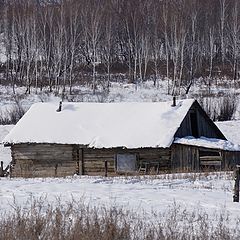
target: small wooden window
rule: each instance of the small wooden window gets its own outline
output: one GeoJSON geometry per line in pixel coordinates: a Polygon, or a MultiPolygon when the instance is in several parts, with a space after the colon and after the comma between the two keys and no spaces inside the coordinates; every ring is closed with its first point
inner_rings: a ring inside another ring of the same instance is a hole
{"type": "Polygon", "coordinates": [[[135,172],[137,169],[137,154],[117,154],[116,157],[116,170],[119,172],[135,172]]]}
{"type": "Polygon", "coordinates": [[[197,114],[196,111],[191,111],[190,114],[190,118],[191,128],[192,136],[196,138],[198,138],[199,137],[198,124],[197,114]]]}
{"type": "Polygon", "coordinates": [[[216,150],[217,151],[211,150],[199,150],[200,166],[201,169],[204,170],[221,170],[222,157],[221,152],[216,150]]]}

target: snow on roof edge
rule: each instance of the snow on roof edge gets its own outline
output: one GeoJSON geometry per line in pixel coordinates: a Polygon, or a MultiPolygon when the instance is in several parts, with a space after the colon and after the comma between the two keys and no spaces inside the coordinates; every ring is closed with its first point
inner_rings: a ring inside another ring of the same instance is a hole
{"type": "Polygon", "coordinates": [[[239,144],[235,144],[227,140],[218,139],[214,138],[209,138],[205,137],[195,138],[192,136],[185,136],[187,137],[180,138],[176,138],[173,143],[177,144],[181,144],[186,145],[195,146],[207,148],[223,150],[230,151],[240,151],[240,146],[239,144]]]}

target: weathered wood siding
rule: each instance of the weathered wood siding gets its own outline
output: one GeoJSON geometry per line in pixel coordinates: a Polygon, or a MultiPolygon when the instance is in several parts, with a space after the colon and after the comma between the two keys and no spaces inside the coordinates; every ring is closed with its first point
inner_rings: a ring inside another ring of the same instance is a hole
{"type": "Polygon", "coordinates": [[[223,156],[223,160],[224,168],[227,170],[232,170],[234,169],[236,165],[240,165],[240,152],[236,151],[224,151],[222,152],[223,156]]]}
{"type": "Polygon", "coordinates": [[[199,152],[197,147],[179,144],[173,144],[171,147],[172,156],[171,154],[172,165],[172,171],[177,172],[190,172],[199,171],[200,169],[199,156],[199,152]]]}
{"type": "MultiPolygon", "coordinates": [[[[171,154],[172,164],[172,169],[173,171],[182,172],[192,172],[196,171],[197,172],[201,171],[203,166],[201,166],[201,158],[199,155],[199,151],[202,151],[211,152],[211,151],[220,153],[220,157],[210,157],[209,162],[212,160],[213,162],[212,166],[213,165],[215,165],[216,159],[221,161],[221,163],[219,167],[216,166],[216,170],[231,170],[237,165],[235,164],[240,164],[240,152],[234,151],[228,151],[213,149],[204,148],[195,146],[192,146],[180,144],[173,144],[171,148],[172,156],[171,154]]],[[[209,167],[212,164],[210,163],[209,163],[209,167]]]]}
{"type": "Polygon", "coordinates": [[[108,169],[108,174],[112,175],[116,174],[116,155],[120,153],[133,153],[138,156],[137,161],[138,167],[141,161],[158,162],[160,172],[171,172],[171,154],[170,149],[164,149],[160,148],[154,149],[150,148],[146,149],[117,149],[119,148],[111,149],[99,149],[83,148],[77,145],[44,144],[17,144],[12,146],[12,154],[13,166],[11,170],[11,177],[55,177],[72,175],[76,173],[83,175],[85,174],[90,175],[103,175],[105,172],[105,161],[107,161],[108,169]]]}
{"type": "MultiPolygon", "coordinates": [[[[159,168],[159,172],[196,172],[201,171],[201,162],[199,154],[199,150],[203,151],[204,148],[179,144],[174,144],[169,148],[164,149],[160,148],[122,149],[118,148],[112,149],[99,149],[83,148],[77,145],[40,144],[18,144],[12,146],[12,153],[13,167],[11,170],[11,177],[51,177],[70,176],[76,173],[83,175],[104,175],[105,171],[105,161],[107,161],[108,169],[108,175],[116,175],[116,154],[136,154],[137,158],[137,165],[136,174],[142,162],[149,163],[154,162],[159,168]]],[[[236,164],[240,164],[240,152],[219,151],[221,152],[220,156],[222,157],[221,168],[223,170],[232,169],[236,164]]],[[[206,152],[211,150],[206,148],[206,152]]]]}
{"type": "Polygon", "coordinates": [[[137,154],[138,158],[137,160],[139,165],[141,161],[152,162],[159,162],[160,171],[162,172],[171,170],[171,156],[170,149],[164,149],[160,148],[154,149],[150,148],[146,149],[145,148],[141,149],[94,149],[86,148],[82,149],[83,153],[84,164],[84,168],[83,173],[89,175],[97,175],[105,173],[104,164],[106,160],[108,164],[108,174],[116,174],[116,165],[115,163],[117,154],[127,153],[132,154],[137,154]]]}
{"type": "Polygon", "coordinates": [[[198,132],[199,136],[202,136],[210,138],[214,138],[225,139],[221,132],[220,131],[201,108],[198,103],[195,102],[185,117],[175,135],[175,137],[179,137],[179,138],[187,136],[192,136],[191,122],[190,117],[190,112],[195,110],[197,119],[198,132]]]}
{"type": "Polygon", "coordinates": [[[73,147],[70,145],[44,144],[16,144],[11,147],[12,152],[12,156],[13,166],[11,170],[11,177],[53,177],[73,175],[76,170],[76,163],[73,159],[73,147]]]}

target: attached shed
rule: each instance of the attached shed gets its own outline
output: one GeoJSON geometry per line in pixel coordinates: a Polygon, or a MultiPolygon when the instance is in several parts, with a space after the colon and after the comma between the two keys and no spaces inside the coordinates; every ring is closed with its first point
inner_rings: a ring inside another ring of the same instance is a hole
{"type": "Polygon", "coordinates": [[[11,177],[42,177],[65,176],[76,174],[103,175],[107,169],[108,175],[145,173],[154,172],[198,171],[202,169],[204,161],[211,167],[215,165],[223,169],[231,167],[238,161],[240,147],[229,142],[207,115],[196,101],[192,99],[178,101],[175,105],[171,102],[153,103],[63,103],[60,109],[54,103],[35,103],[6,137],[3,141],[6,146],[10,146],[12,154],[11,177]],[[221,156],[211,156],[206,155],[204,160],[204,151],[221,152],[221,156]],[[203,144],[203,140],[208,142],[203,144]]]}

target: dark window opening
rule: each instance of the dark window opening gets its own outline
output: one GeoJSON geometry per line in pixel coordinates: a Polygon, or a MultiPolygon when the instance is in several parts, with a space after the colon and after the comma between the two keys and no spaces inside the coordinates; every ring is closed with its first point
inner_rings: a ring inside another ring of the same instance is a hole
{"type": "Polygon", "coordinates": [[[194,110],[194,112],[190,112],[190,118],[191,128],[192,136],[196,138],[200,137],[199,136],[198,125],[197,118],[197,114],[194,110]]]}
{"type": "Polygon", "coordinates": [[[200,169],[204,171],[210,171],[221,170],[222,156],[220,151],[201,150],[199,151],[200,165],[200,169]]]}

